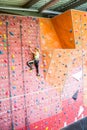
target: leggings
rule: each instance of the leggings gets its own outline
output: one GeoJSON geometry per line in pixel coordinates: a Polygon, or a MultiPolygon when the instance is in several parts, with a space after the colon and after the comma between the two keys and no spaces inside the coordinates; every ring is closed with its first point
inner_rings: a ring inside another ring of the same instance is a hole
{"type": "Polygon", "coordinates": [[[28,61],[27,64],[30,68],[31,70],[32,68],[33,63],[34,64],[36,69],[36,73],[39,74],[39,60],[30,60],[32,61],[28,61]]]}

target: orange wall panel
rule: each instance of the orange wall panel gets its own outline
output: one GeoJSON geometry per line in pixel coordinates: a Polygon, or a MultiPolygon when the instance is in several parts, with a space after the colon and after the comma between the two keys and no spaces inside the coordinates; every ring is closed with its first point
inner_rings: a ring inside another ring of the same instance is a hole
{"type": "Polygon", "coordinates": [[[65,49],[70,48],[72,48],[70,49],[75,48],[74,36],[72,22],[71,11],[68,11],[60,15],[56,16],[51,19],[52,22],[58,37],[59,37],[59,38],[62,48],[67,48],[65,49]]]}
{"type": "Polygon", "coordinates": [[[44,50],[53,49],[57,48],[61,48],[61,44],[60,43],[59,38],[56,33],[52,23],[50,19],[41,18],[39,19],[40,23],[40,28],[41,42],[41,49],[44,50]]]}

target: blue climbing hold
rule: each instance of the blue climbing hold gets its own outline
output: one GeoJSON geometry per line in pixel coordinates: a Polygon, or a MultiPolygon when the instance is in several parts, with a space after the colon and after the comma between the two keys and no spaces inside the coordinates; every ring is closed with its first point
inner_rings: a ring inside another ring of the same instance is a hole
{"type": "Polygon", "coordinates": [[[0,50],[0,55],[4,54],[3,51],[0,50]]]}

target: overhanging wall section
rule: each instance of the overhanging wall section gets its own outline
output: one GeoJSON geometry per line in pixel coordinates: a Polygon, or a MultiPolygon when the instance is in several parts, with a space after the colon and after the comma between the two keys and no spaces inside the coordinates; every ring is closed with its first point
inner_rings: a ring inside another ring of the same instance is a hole
{"type": "Polygon", "coordinates": [[[53,18],[51,20],[56,32],[61,44],[62,48],[67,49],[71,49],[69,48],[74,49],[75,47],[74,36],[73,27],[72,20],[71,11],[68,11],[60,15],[56,16],[53,18]]]}

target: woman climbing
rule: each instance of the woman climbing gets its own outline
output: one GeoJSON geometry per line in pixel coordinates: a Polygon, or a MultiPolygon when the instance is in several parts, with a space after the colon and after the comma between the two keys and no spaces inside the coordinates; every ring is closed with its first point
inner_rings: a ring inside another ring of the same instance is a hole
{"type": "Polygon", "coordinates": [[[39,48],[35,47],[34,52],[31,48],[30,46],[30,51],[32,52],[33,56],[33,60],[28,61],[27,64],[30,68],[32,70],[33,69],[32,66],[34,63],[36,70],[36,75],[39,76],[40,76],[39,71],[39,64],[40,52],[39,48]]]}

